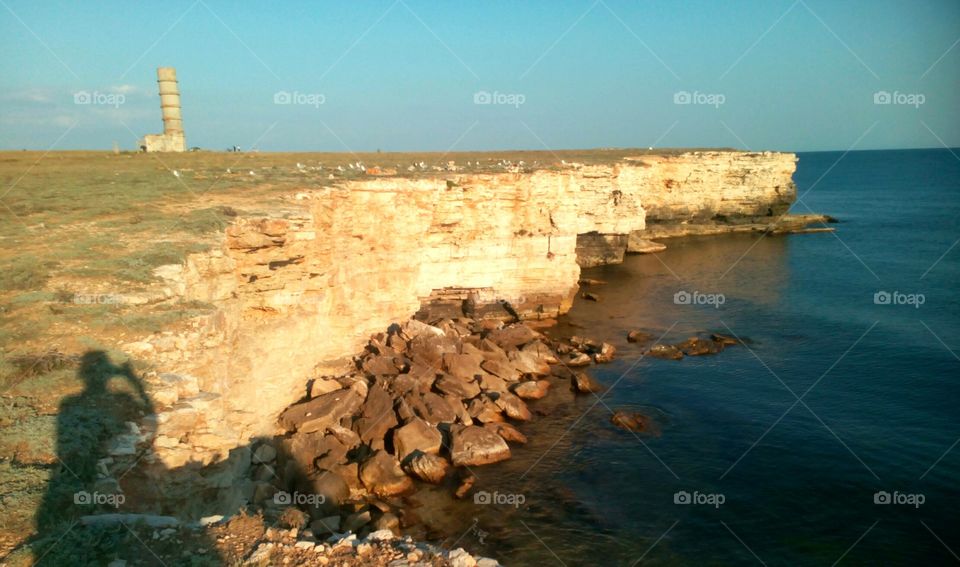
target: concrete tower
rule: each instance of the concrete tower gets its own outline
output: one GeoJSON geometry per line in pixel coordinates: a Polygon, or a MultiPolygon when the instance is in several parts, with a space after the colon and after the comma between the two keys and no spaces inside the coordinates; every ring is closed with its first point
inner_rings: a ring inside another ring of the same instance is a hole
{"type": "Polygon", "coordinates": [[[158,67],[157,74],[162,115],[164,126],[164,133],[160,135],[145,135],[140,149],[150,152],[186,152],[186,144],[182,121],[180,97],[175,67],[158,67]]]}

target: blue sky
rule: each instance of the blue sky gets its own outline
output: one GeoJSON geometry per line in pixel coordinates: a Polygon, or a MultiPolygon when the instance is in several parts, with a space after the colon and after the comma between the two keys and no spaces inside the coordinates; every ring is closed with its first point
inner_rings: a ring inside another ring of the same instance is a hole
{"type": "Polygon", "coordinates": [[[0,0],[0,149],[109,149],[116,140],[122,148],[133,149],[138,135],[162,131],[154,68],[175,65],[180,81],[188,144],[218,150],[234,145],[279,151],[546,149],[609,147],[730,147],[795,151],[960,146],[960,2],[952,0],[574,1],[427,2],[412,0],[337,2],[225,2],[210,0],[151,2],[65,2],[0,0]],[[77,92],[91,93],[94,104],[75,104],[77,92]]]}

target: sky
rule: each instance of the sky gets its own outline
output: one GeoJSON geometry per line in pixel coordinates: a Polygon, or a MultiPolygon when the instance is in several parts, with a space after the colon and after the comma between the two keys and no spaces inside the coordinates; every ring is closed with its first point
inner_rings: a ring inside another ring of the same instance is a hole
{"type": "Polygon", "coordinates": [[[162,131],[155,73],[159,65],[178,69],[187,145],[219,150],[232,146],[265,151],[446,151],[623,147],[730,147],[754,150],[810,151],[960,146],[960,3],[956,0],[672,0],[576,0],[453,2],[406,0],[339,2],[228,2],[201,0],[152,2],[0,0],[0,149],[85,149],[136,148],[139,136],[162,131]]]}

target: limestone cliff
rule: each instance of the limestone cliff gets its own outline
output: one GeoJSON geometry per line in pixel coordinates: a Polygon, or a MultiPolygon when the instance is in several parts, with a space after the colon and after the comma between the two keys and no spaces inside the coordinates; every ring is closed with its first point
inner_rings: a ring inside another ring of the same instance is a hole
{"type": "Polygon", "coordinates": [[[208,462],[255,436],[273,433],[278,412],[304,395],[305,381],[360,348],[370,334],[414,314],[423,301],[472,293],[480,303],[506,302],[524,318],[553,317],[568,310],[576,293],[581,264],[618,261],[626,249],[628,235],[644,229],[647,222],[674,223],[702,217],[779,214],[796,198],[791,176],[797,159],[791,153],[698,152],[674,155],[647,156],[604,165],[568,165],[527,173],[482,174],[427,178],[386,177],[358,180],[288,196],[269,217],[240,219],[228,228],[219,249],[191,256],[183,267],[169,267],[159,271],[183,298],[213,303],[217,314],[195,322],[194,331],[161,344],[155,339],[149,349],[164,369],[197,377],[200,394],[184,398],[167,390],[167,410],[158,415],[157,455],[167,467],[176,467],[196,458],[208,462]],[[189,428],[180,428],[176,416],[186,412],[199,421],[189,428]]]}

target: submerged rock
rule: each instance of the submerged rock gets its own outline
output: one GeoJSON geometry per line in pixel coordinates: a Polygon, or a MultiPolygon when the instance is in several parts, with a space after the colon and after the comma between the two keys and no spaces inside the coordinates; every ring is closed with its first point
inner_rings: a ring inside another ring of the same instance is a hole
{"type": "Polygon", "coordinates": [[[572,385],[575,392],[580,393],[595,393],[603,391],[603,387],[591,377],[587,374],[583,372],[576,372],[573,377],[573,381],[572,385]]]}
{"type": "Polygon", "coordinates": [[[684,341],[674,346],[681,350],[686,356],[697,356],[711,354],[715,354],[723,350],[724,344],[710,340],[704,339],[697,337],[691,337],[684,341]]]}
{"type": "Polygon", "coordinates": [[[655,338],[652,334],[648,333],[638,330],[633,330],[628,333],[627,338],[628,342],[635,343],[646,343],[651,341],[655,338]]]}
{"type": "Polygon", "coordinates": [[[634,432],[643,432],[649,429],[651,421],[649,417],[640,413],[618,410],[610,417],[610,422],[614,425],[623,429],[634,432]]]}
{"type": "Polygon", "coordinates": [[[648,355],[656,358],[678,360],[683,359],[683,352],[679,350],[675,345],[655,344],[645,353],[648,355]]]}

